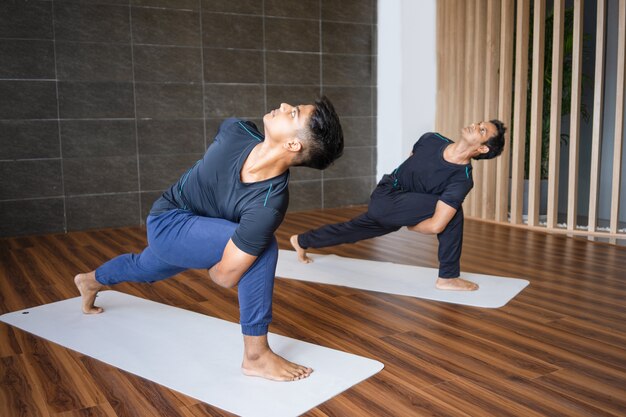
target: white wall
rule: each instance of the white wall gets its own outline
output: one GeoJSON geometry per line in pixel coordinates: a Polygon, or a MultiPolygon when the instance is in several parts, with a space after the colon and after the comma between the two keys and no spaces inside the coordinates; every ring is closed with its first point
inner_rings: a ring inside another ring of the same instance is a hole
{"type": "Polygon", "coordinates": [[[381,178],[383,174],[393,171],[409,154],[413,144],[423,133],[434,130],[436,103],[436,0],[378,0],[378,51],[377,156],[377,179],[381,178]]]}

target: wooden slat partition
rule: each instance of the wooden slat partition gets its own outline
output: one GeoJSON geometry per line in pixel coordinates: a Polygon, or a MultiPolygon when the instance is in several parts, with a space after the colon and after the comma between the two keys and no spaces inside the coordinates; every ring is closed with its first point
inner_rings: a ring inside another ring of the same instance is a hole
{"type": "Polygon", "coordinates": [[[509,189],[510,181],[509,179],[511,140],[512,135],[511,130],[511,113],[512,103],[511,88],[513,77],[514,23],[514,0],[502,0],[501,5],[500,56],[500,64],[498,94],[500,99],[498,105],[498,119],[505,123],[509,130],[506,136],[505,146],[501,157],[497,158],[496,202],[495,205],[495,220],[501,222],[508,222],[509,189]]]}
{"type": "Polygon", "coordinates": [[[579,161],[580,112],[580,108],[582,89],[582,49],[583,27],[583,16],[584,0],[574,0],[574,7],[573,38],[572,63],[571,107],[570,114],[569,160],[568,191],[567,218],[567,229],[571,231],[575,230],[577,221],[578,187],[579,161]]]}
{"type": "Polygon", "coordinates": [[[513,120],[512,166],[511,181],[511,223],[518,224],[522,222],[522,213],[524,173],[526,122],[527,78],[529,30],[530,0],[518,0],[517,5],[515,73],[515,90],[513,120]]]}
{"type": "Polygon", "coordinates": [[[544,70],[545,18],[545,0],[535,0],[534,6],[533,29],[533,60],[532,75],[530,139],[529,159],[528,218],[528,224],[534,226],[538,225],[539,219],[540,195],[542,139],[543,125],[542,127],[544,70]]]}
{"type": "Polygon", "coordinates": [[[564,16],[564,0],[554,0],[554,12],[552,48],[552,78],[550,120],[550,132],[548,181],[547,228],[555,228],[557,224],[559,171],[560,159],[561,121],[562,75],[564,16]]]}
{"type": "MultiPolygon", "coordinates": [[[[500,58],[500,0],[488,0],[487,7],[487,18],[486,59],[485,81],[486,79],[484,102],[484,118],[490,120],[498,117],[498,107],[499,103],[498,94],[498,66],[500,58]]],[[[480,162],[483,164],[483,179],[482,210],[481,217],[487,219],[494,219],[495,215],[496,176],[497,160],[492,159],[480,162]]]]}
{"type": "MultiPolygon", "coordinates": [[[[465,36],[465,51],[468,51],[465,61],[466,68],[474,69],[477,56],[473,53],[476,31],[475,32],[476,20],[475,14],[476,10],[476,0],[468,0],[465,2],[465,13],[467,24],[467,30],[465,36]]],[[[475,79],[473,70],[465,71],[464,72],[464,120],[468,123],[473,120],[474,114],[473,108],[475,91],[474,86],[475,79]]],[[[473,196],[476,194],[472,192],[465,200],[464,205],[464,212],[469,214],[473,213],[473,196]]]]}
{"type": "Polygon", "coordinates": [[[446,27],[437,29],[438,45],[444,45],[445,50],[438,53],[438,74],[446,79],[438,81],[437,112],[446,112],[437,116],[437,129],[454,138],[462,127],[470,123],[495,117],[504,122],[508,129],[503,155],[493,161],[474,161],[474,188],[464,203],[465,214],[470,217],[550,232],[606,238],[610,241],[626,238],[626,233],[620,227],[620,209],[625,97],[626,1],[600,1],[586,6],[588,12],[593,6],[597,11],[595,32],[595,57],[583,57],[586,50],[583,26],[585,11],[585,0],[470,0],[464,1],[438,0],[438,23],[446,27]],[[591,135],[587,134],[581,118],[581,103],[589,88],[584,82],[584,60],[595,58],[595,67],[591,135]],[[616,79],[616,103],[609,102],[610,114],[605,118],[605,78],[616,79]],[[547,158],[548,174],[547,221],[543,223],[540,188],[547,158]],[[605,201],[599,202],[600,173],[602,165],[612,177],[605,201]],[[605,66],[607,35],[617,39],[617,51],[609,51],[617,56],[617,65],[605,66]],[[588,229],[578,227],[577,222],[583,223],[586,198],[585,181],[586,166],[590,161],[588,229]],[[572,46],[571,65],[571,85],[564,85],[564,50],[572,46]],[[561,175],[561,139],[564,134],[568,136],[567,172],[561,175]],[[603,122],[612,118],[613,104],[616,108],[614,138],[603,136],[603,122]],[[526,154],[528,157],[528,212],[523,210],[526,154]],[[614,20],[607,21],[607,8],[614,7],[613,15],[619,14],[616,32],[614,20]],[[613,145],[612,157],[602,156],[602,144],[613,145]],[[559,191],[567,193],[567,202],[559,211],[559,191]],[[572,99],[565,110],[561,108],[564,93],[572,99]],[[598,230],[599,217],[610,226],[606,229],[598,230]],[[530,44],[531,5],[533,9],[532,49],[530,44]],[[552,56],[545,56],[548,39],[552,44],[552,56]],[[559,215],[566,215],[566,227],[559,226],[559,215]],[[549,97],[544,97],[544,86],[548,81],[550,85],[549,97]],[[546,23],[552,18],[552,32],[546,33],[546,23]],[[565,26],[572,31],[565,42],[564,34],[565,26]],[[570,121],[562,127],[564,111],[570,121]],[[551,74],[545,74],[546,65],[552,65],[551,74]],[[532,72],[528,68],[531,49],[532,53],[532,72]],[[541,155],[548,145],[548,155],[541,155]]]}
{"type": "Polygon", "coordinates": [[[626,1],[619,1],[619,8],[618,40],[617,55],[617,72],[615,114],[615,128],[613,152],[613,167],[611,201],[610,222],[610,233],[617,233],[618,228],[621,176],[622,152],[622,143],[624,131],[624,98],[625,76],[625,58],[626,50],[625,46],[626,40],[626,1]]]}
{"type": "Polygon", "coordinates": [[[596,42],[595,69],[594,96],[593,117],[592,134],[591,159],[590,180],[589,209],[588,232],[595,232],[597,223],[597,216],[600,170],[600,150],[602,133],[603,115],[604,87],[604,66],[606,43],[606,0],[597,0],[596,42]]]}

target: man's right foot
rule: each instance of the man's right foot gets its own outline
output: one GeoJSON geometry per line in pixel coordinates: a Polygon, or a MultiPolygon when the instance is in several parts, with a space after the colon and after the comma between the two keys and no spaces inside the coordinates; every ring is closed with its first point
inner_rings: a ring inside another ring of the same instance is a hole
{"type": "Polygon", "coordinates": [[[479,286],[475,283],[461,278],[450,278],[446,279],[442,278],[438,278],[436,282],[436,288],[440,290],[463,291],[474,291],[478,290],[479,286]]]}
{"type": "Polygon", "coordinates": [[[277,355],[272,351],[268,350],[264,354],[260,355],[254,360],[250,360],[249,358],[245,358],[242,365],[242,372],[248,376],[255,376],[271,380],[280,381],[294,381],[306,378],[314,371],[310,368],[306,367],[291,362],[277,355]]]}
{"type": "Polygon", "coordinates": [[[272,351],[267,342],[267,335],[259,336],[244,336],[244,357],[242,365],[242,372],[248,376],[254,376],[276,381],[294,381],[303,379],[309,377],[313,370],[310,368],[291,362],[276,354],[272,351]]]}
{"type": "Polygon", "coordinates": [[[313,259],[307,256],[306,251],[306,250],[301,247],[298,242],[298,235],[294,235],[290,237],[290,242],[295,250],[296,250],[298,258],[299,261],[303,263],[309,263],[313,262],[313,259]]]}
{"type": "Polygon", "coordinates": [[[86,314],[98,314],[103,312],[103,309],[94,305],[95,299],[98,292],[103,287],[95,278],[95,271],[76,275],[74,281],[82,297],[82,311],[86,314]]]}

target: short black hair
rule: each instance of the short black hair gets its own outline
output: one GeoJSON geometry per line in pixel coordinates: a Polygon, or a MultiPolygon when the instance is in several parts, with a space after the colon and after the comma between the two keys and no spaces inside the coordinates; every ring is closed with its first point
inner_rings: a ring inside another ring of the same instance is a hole
{"type": "Polygon", "coordinates": [[[489,121],[496,126],[497,132],[491,137],[486,141],[482,144],[489,148],[488,152],[480,154],[472,159],[478,160],[485,159],[490,159],[494,158],[498,156],[502,153],[504,146],[505,142],[504,135],[506,131],[506,128],[500,120],[494,119],[489,121]]]}
{"type": "Polygon", "coordinates": [[[309,167],[321,170],[325,169],[343,154],[344,142],[343,133],[339,118],[335,110],[333,105],[326,96],[322,96],[314,103],[315,109],[311,116],[305,133],[300,131],[300,135],[305,136],[305,151],[303,157],[296,165],[309,167]]]}

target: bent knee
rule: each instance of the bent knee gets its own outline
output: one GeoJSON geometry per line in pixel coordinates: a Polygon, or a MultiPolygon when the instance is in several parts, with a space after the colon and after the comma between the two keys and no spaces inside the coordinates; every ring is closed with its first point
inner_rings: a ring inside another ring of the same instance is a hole
{"type": "Polygon", "coordinates": [[[375,222],[381,225],[385,224],[385,223],[389,218],[389,213],[386,207],[381,207],[373,202],[368,206],[367,217],[368,217],[375,222]]]}

